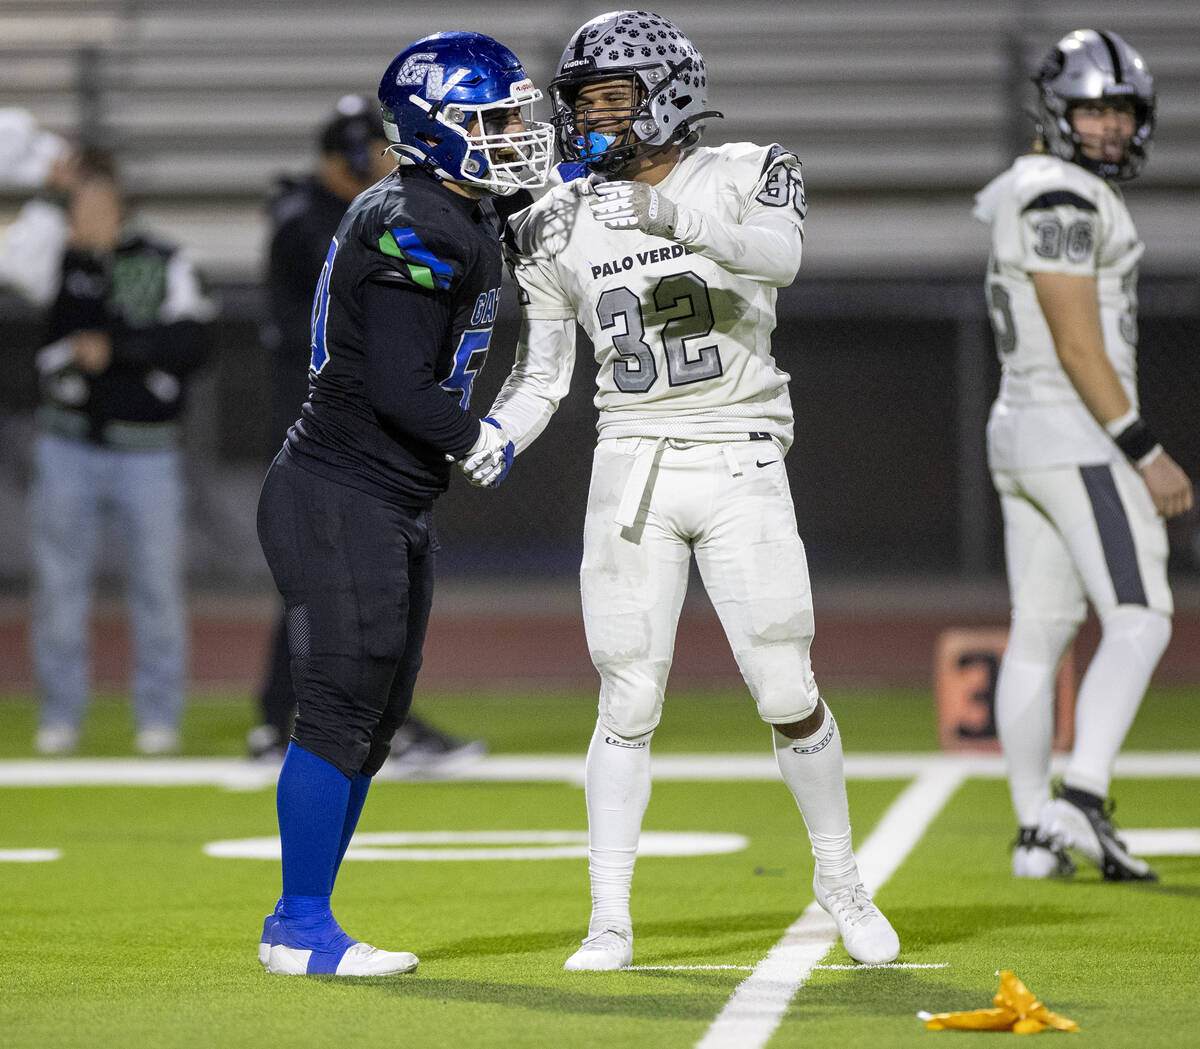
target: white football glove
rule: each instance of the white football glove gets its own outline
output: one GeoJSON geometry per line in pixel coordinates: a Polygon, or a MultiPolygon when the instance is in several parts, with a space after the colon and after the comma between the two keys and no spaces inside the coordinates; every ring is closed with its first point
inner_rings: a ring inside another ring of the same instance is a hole
{"type": "Polygon", "coordinates": [[[589,202],[593,217],[610,229],[638,229],[650,235],[667,238],[673,237],[676,218],[676,206],[672,201],[645,183],[634,181],[593,182],[594,199],[589,202]]]}
{"type": "Polygon", "coordinates": [[[489,417],[481,420],[479,437],[459,465],[471,484],[480,487],[496,487],[502,482],[512,465],[514,454],[514,446],[495,419],[489,417]]]}

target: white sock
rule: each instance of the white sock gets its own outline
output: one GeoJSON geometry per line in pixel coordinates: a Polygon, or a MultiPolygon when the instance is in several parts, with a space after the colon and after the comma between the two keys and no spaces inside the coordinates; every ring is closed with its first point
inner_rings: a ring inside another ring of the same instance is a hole
{"type": "Polygon", "coordinates": [[[839,731],[832,713],[826,709],[826,715],[819,729],[810,736],[796,741],[773,729],[776,759],[782,778],[794,797],[808,831],[817,870],[823,883],[830,885],[858,882],[859,876],[851,845],[851,832],[845,783],[843,750],[839,731]]]}
{"type": "Polygon", "coordinates": [[[1041,807],[1050,799],[1050,773],[1053,727],[1054,684],[1061,655],[1079,627],[1075,621],[1066,619],[1039,619],[1025,615],[1013,617],[1009,638],[996,684],[995,709],[997,733],[1005,756],[1012,804],[1020,827],[1036,827],[1041,807]]]}
{"type": "Polygon", "coordinates": [[[1102,639],[1082,681],[1075,711],[1075,743],[1063,781],[1068,785],[1106,798],[1110,787],[1112,766],[1139,708],[1152,674],[1171,636],[1171,619],[1164,614],[1138,606],[1119,606],[1104,618],[1102,639]]]}
{"type": "Polygon", "coordinates": [[[588,751],[585,775],[585,788],[589,829],[589,868],[592,902],[589,936],[609,928],[631,932],[630,891],[641,825],[651,792],[650,757],[650,732],[630,740],[620,737],[597,723],[588,751]]]}

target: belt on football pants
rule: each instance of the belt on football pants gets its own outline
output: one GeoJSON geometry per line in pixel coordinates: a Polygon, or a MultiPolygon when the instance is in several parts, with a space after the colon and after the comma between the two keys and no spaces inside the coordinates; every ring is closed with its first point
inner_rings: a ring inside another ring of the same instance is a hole
{"type": "MultiPolygon", "coordinates": [[[[664,445],[673,442],[672,438],[659,437],[654,439],[644,438],[647,443],[637,451],[635,460],[623,490],[614,521],[621,528],[633,527],[639,507],[646,493],[654,465],[664,445]]],[[[738,477],[743,473],[742,468],[729,444],[724,442],[722,451],[731,476],[738,477]]],[[[766,434],[751,432],[741,439],[755,441],[772,439],[766,434]]],[[[735,437],[722,437],[722,442],[739,439],[735,437]]],[[[705,441],[689,441],[688,444],[712,443],[705,441]]]]}
{"type": "Polygon", "coordinates": [[[632,468],[626,482],[614,520],[617,525],[623,528],[633,527],[639,507],[647,489],[652,469],[667,439],[659,437],[653,440],[637,451],[632,468]]]}

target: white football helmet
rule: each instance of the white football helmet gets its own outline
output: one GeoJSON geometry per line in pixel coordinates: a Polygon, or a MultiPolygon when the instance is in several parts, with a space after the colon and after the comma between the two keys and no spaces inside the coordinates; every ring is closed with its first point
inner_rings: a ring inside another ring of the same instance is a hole
{"type": "Polygon", "coordinates": [[[1038,89],[1038,130],[1050,153],[1079,165],[1106,179],[1122,181],[1136,177],[1144,166],[1150,141],[1154,131],[1156,102],[1152,77],[1141,55],[1116,34],[1088,29],[1072,32],[1060,40],[1045,59],[1034,79],[1038,89]],[[1108,162],[1084,156],[1071,120],[1071,107],[1082,102],[1111,102],[1128,101],[1133,104],[1135,132],[1120,162],[1108,162]]]}
{"type": "Polygon", "coordinates": [[[582,25],[567,43],[550,86],[558,148],[563,160],[585,163],[589,168],[609,175],[626,166],[638,152],[679,143],[691,144],[699,139],[705,120],[723,115],[707,109],[707,77],[703,57],[689,39],[666,18],[648,11],[628,10],[605,13],[582,25]],[[626,78],[632,84],[634,104],[626,111],[596,110],[578,121],[573,105],[580,90],[589,84],[626,78]],[[602,118],[610,124],[619,117],[624,128],[615,135],[601,132],[591,125],[602,118]]]}

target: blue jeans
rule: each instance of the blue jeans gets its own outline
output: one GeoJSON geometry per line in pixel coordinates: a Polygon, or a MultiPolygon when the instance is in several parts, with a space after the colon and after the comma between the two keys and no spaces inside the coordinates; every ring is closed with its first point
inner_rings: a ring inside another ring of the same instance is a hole
{"type": "Polygon", "coordinates": [[[137,728],[178,728],[183,709],[187,641],[182,576],[183,487],[178,449],[119,450],[40,432],[34,441],[34,468],[30,502],[30,524],[34,579],[31,636],[34,667],[42,703],[41,724],[79,725],[89,699],[88,647],[91,595],[98,540],[105,517],[112,522],[123,543],[133,646],[133,702],[137,728]]]}

